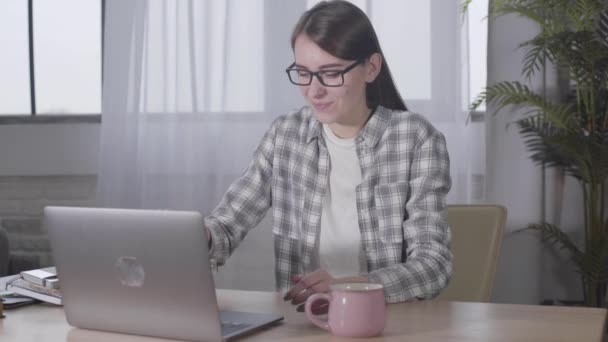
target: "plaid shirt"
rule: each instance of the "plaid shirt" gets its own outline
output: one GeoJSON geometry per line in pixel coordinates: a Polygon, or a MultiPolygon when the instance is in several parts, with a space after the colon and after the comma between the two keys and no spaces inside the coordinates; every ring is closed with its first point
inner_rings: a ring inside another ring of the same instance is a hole
{"type": "MultiPolygon", "coordinates": [[[[363,180],[356,188],[356,203],[363,250],[367,260],[367,276],[371,282],[384,284],[387,303],[435,297],[447,284],[452,272],[452,255],[449,248],[450,238],[445,199],[451,185],[449,173],[449,159],[444,137],[422,116],[408,112],[401,112],[379,107],[355,139],[363,180]]],[[[273,225],[276,287],[278,291],[285,291],[294,285],[291,281],[293,275],[311,272],[318,269],[318,240],[322,207],[330,172],[330,161],[320,122],[315,119],[309,106],[276,119],[255,151],[253,159],[243,175],[232,184],[218,206],[204,221],[212,236],[211,258],[221,266],[251,228],[257,225],[272,205],[273,211],[273,225]]]]}

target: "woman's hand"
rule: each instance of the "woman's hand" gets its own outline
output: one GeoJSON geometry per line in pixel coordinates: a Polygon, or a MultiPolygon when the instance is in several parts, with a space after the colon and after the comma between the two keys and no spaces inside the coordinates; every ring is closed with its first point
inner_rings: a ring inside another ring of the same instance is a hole
{"type": "MultiPolygon", "coordinates": [[[[328,272],[322,269],[320,269],[311,273],[303,275],[295,275],[292,280],[296,284],[284,296],[285,301],[291,300],[292,304],[297,306],[297,311],[302,312],[304,311],[304,304],[309,296],[315,293],[324,293],[329,292],[329,287],[335,280],[328,272]]],[[[317,302],[318,304],[313,306],[313,314],[322,314],[327,312],[328,304],[323,302],[317,302]]]]}
{"type": "MultiPolygon", "coordinates": [[[[366,282],[368,281],[367,277],[360,276],[341,278],[335,278],[325,270],[320,269],[311,273],[303,275],[295,275],[292,280],[295,284],[284,296],[285,301],[291,300],[292,304],[297,306],[297,312],[304,312],[304,304],[308,298],[315,293],[326,293],[330,291],[330,285],[338,283],[355,282],[366,282]]],[[[312,308],[313,314],[317,315],[327,313],[328,303],[320,301],[316,301],[312,308]]]]}

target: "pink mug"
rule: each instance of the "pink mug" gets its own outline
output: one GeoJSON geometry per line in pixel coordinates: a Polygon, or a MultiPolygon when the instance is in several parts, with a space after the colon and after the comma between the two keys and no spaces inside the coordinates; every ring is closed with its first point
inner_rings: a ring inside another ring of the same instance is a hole
{"type": "Polygon", "coordinates": [[[386,309],[383,286],[381,284],[369,283],[345,283],[341,284],[335,284],[330,286],[331,291],[327,294],[323,293],[312,294],[307,300],[305,306],[305,311],[308,318],[311,322],[337,336],[352,337],[370,337],[379,335],[384,330],[386,319],[386,309]],[[329,302],[328,315],[328,319],[325,321],[318,318],[312,312],[313,303],[322,300],[329,302]]]}

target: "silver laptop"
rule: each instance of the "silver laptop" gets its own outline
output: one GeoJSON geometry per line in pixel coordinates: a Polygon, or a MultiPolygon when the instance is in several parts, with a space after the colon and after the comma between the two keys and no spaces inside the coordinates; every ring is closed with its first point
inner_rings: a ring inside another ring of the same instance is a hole
{"type": "Polygon", "coordinates": [[[195,341],[216,341],[239,336],[281,320],[281,315],[235,312],[219,312],[217,304],[214,283],[209,263],[207,241],[203,226],[202,216],[195,212],[59,207],[45,207],[44,212],[44,224],[49,234],[54,260],[59,278],[67,321],[70,325],[81,328],[195,341]]]}

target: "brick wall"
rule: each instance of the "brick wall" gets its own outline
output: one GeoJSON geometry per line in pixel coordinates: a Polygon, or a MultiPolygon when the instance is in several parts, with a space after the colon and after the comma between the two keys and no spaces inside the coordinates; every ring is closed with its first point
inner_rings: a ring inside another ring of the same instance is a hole
{"type": "Polygon", "coordinates": [[[10,257],[9,262],[9,273],[13,274],[28,269],[53,265],[48,238],[41,224],[41,217],[43,208],[48,205],[71,206],[95,206],[95,198],[96,176],[91,175],[83,176],[6,176],[0,177],[0,225],[8,232],[10,257]]]}

